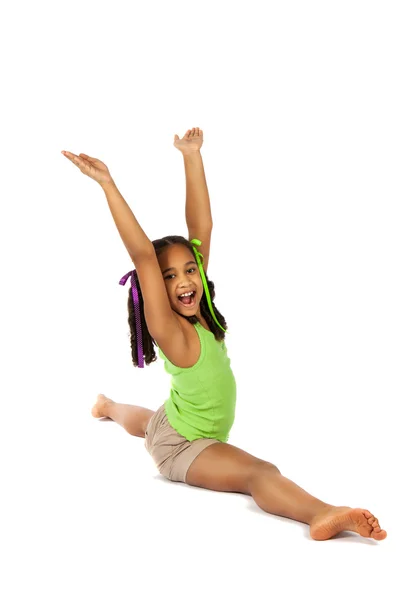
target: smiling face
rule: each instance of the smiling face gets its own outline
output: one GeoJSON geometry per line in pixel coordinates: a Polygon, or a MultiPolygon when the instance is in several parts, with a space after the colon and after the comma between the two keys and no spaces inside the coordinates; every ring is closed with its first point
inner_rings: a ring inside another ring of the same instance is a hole
{"type": "Polygon", "coordinates": [[[192,251],[182,244],[177,244],[169,246],[158,256],[158,260],[162,273],[171,305],[175,312],[187,316],[197,316],[201,319],[200,307],[200,303],[204,290],[198,266],[196,262],[196,258],[192,251]],[[191,291],[195,293],[191,298],[192,301],[190,305],[184,304],[179,298],[180,295],[191,291]]]}

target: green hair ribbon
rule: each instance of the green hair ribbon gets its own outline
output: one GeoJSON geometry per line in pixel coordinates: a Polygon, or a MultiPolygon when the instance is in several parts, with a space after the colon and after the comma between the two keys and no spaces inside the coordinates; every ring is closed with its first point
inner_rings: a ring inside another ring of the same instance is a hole
{"type": "Polygon", "coordinates": [[[208,305],[211,313],[214,319],[219,326],[223,331],[228,333],[228,330],[225,330],[218,321],[214,313],[214,312],[208,287],[201,259],[201,257],[203,261],[203,255],[199,252],[195,246],[200,246],[202,242],[199,239],[195,238],[191,240],[196,258],[204,288],[207,299],[208,305]]]}

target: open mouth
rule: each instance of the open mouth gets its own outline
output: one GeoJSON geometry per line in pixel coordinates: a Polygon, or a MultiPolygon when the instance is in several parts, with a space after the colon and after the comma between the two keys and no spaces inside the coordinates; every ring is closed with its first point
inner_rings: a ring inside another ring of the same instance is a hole
{"type": "Polygon", "coordinates": [[[196,292],[194,291],[191,296],[178,297],[178,299],[182,305],[188,308],[195,306],[196,300],[196,292]]]}

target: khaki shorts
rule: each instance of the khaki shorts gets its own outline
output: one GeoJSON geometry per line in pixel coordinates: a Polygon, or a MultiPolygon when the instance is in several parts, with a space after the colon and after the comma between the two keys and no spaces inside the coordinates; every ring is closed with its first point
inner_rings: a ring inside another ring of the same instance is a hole
{"type": "Polygon", "coordinates": [[[191,442],[181,435],[172,427],[168,421],[163,404],[150,419],[145,434],[145,447],[152,457],[160,473],[169,480],[186,483],[186,474],[191,464],[198,455],[207,447],[216,443],[221,443],[219,440],[206,438],[197,439],[191,442]]]}

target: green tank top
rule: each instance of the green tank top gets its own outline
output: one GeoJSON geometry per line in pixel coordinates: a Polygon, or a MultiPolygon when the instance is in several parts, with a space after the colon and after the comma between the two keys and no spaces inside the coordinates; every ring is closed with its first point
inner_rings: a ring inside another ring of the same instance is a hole
{"type": "Polygon", "coordinates": [[[196,364],[188,368],[182,368],[174,365],[165,355],[162,350],[158,347],[159,355],[165,362],[165,371],[171,375],[171,386],[170,397],[164,403],[167,418],[171,426],[179,433],[190,441],[202,438],[213,438],[224,442],[228,441],[229,433],[234,422],[236,398],[236,383],[227,352],[225,342],[216,340],[214,334],[197,322],[194,326],[200,338],[201,350],[199,358],[196,364]]]}

